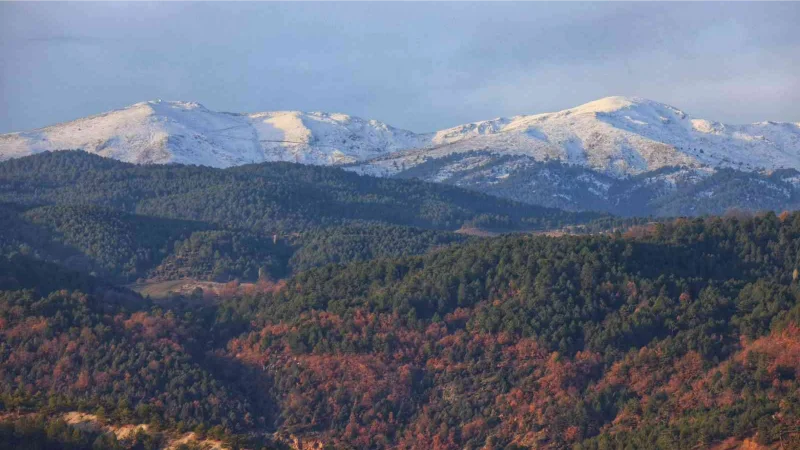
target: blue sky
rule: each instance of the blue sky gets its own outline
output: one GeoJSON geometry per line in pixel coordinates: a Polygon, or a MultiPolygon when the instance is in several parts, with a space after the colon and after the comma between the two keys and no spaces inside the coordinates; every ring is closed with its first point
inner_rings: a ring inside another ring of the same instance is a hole
{"type": "Polygon", "coordinates": [[[609,95],[641,96],[674,105],[695,116],[735,123],[764,120],[800,121],[800,3],[200,3],[0,3],[0,132],[25,130],[154,99],[198,101],[211,109],[240,112],[289,109],[345,112],[421,132],[494,117],[559,110],[609,95]]]}

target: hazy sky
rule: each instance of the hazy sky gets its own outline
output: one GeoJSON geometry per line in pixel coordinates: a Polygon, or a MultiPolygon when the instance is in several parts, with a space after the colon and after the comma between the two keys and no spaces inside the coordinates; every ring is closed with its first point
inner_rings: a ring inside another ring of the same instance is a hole
{"type": "Polygon", "coordinates": [[[800,121],[800,3],[345,3],[201,3],[0,3],[0,132],[31,129],[152,99],[199,101],[210,109],[240,112],[287,109],[333,111],[377,119],[419,132],[495,117],[559,110],[609,95],[641,96],[673,105],[695,116],[735,123],[765,120],[800,121]]]}

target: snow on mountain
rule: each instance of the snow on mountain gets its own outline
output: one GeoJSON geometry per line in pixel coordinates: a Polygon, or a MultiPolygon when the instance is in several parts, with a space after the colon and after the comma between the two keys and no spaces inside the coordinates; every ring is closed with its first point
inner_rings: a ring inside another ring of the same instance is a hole
{"type": "Polygon", "coordinates": [[[342,114],[315,113],[289,112],[267,112],[248,115],[248,119],[255,129],[267,161],[294,161],[318,164],[338,164],[358,161],[399,150],[427,144],[425,138],[406,130],[397,129],[375,120],[367,120],[342,114]]]}
{"type": "Polygon", "coordinates": [[[281,160],[314,164],[345,164],[353,171],[380,176],[392,176],[429,161],[478,151],[495,155],[462,162],[431,179],[446,180],[452,171],[474,170],[482,164],[501,156],[523,157],[531,161],[558,161],[618,178],[649,172],[664,167],[730,167],[746,171],[786,168],[800,169],[800,123],[763,122],[747,125],[729,125],[693,117],[673,107],[641,98],[609,97],[559,112],[503,118],[467,124],[429,134],[418,134],[394,128],[383,123],[340,114],[289,111],[240,114],[211,111],[196,103],[155,101],[136,104],[126,108],[32,131],[0,135],[0,160],[49,150],[80,149],[133,163],[185,163],[224,167],[254,162],[281,160]]]}
{"type": "Polygon", "coordinates": [[[181,163],[224,167],[262,161],[286,161],[316,164],[337,164],[358,161],[401,149],[424,145],[426,140],[408,131],[396,129],[378,121],[361,119],[342,114],[310,113],[291,111],[238,114],[210,111],[198,103],[178,102],[164,102],[159,100],[135,104],[126,108],[32,131],[0,135],[0,160],[51,150],[80,149],[107,157],[140,164],[163,163],[181,163]]]}
{"type": "Polygon", "coordinates": [[[377,157],[351,169],[363,173],[382,176],[391,176],[427,161],[462,153],[485,151],[498,155],[526,156],[537,161],[557,160],[569,164],[588,168],[615,177],[629,176],[671,166],[700,167],[730,167],[748,171],[785,168],[800,169],[800,123],[784,123],[764,122],[747,125],[728,125],[692,117],[676,108],[642,98],[608,97],[559,112],[503,118],[463,125],[434,133],[428,147],[377,157]]]}

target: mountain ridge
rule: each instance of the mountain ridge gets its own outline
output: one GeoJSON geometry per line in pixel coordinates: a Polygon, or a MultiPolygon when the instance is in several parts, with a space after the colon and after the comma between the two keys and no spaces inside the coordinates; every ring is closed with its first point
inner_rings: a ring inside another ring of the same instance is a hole
{"type": "Polygon", "coordinates": [[[190,164],[223,168],[272,161],[338,166],[358,174],[389,178],[411,178],[452,185],[526,203],[575,211],[593,210],[625,215],[695,215],[724,213],[729,208],[786,210],[800,203],[800,123],[766,121],[745,125],[729,125],[692,116],[675,107],[638,97],[608,97],[560,111],[475,122],[421,135],[380,122],[339,113],[284,111],[245,113],[219,113],[193,102],[146,101],[122,109],[32,131],[0,135],[0,160],[53,150],[80,149],[98,155],[137,164],[190,164]]]}
{"type": "Polygon", "coordinates": [[[395,157],[383,155],[361,165],[357,170],[374,175],[389,176],[429,159],[435,159],[455,153],[475,151],[492,151],[499,154],[529,156],[538,161],[559,160],[569,164],[583,166],[619,178],[671,166],[698,167],[730,167],[753,171],[786,168],[800,169],[800,124],[788,122],[760,122],[744,125],[730,125],[704,119],[695,118],[675,107],[638,97],[617,97],[604,98],[572,108],[556,112],[500,118],[463,125],[437,132],[432,141],[439,146],[398,153],[395,157]]]}
{"type": "Polygon", "coordinates": [[[287,111],[271,111],[251,113],[214,112],[195,102],[155,100],[137,103],[126,107],[39,129],[0,135],[0,160],[48,151],[78,149],[127,162],[142,164],[178,163],[225,167],[265,161],[284,161],[331,165],[368,158],[379,153],[412,146],[418,143],[417,134],[396,128],[375,120],[369,120],[338,113],[287,111]]]}
{"type": "Polygon", "coordinates": [[[800,169],[800,123],[766,121],[743,125],[731,125],[694,117],[675,107],[639,97],[612,96],[560,111],[478,121],[428,133],[416,133],[373,120],[340,113],[290,111],[268,111],[248,113],[215,112],[196,102],[155,100],[34,130],[0,135],[0,160],[50,150],[79,149],[133,163],[184,163],[224,167],[262,161],[284,161],[331,165],[347,164],[358,165],[360,172],[381,176],[395,175],[394,162],[401,162],[406,168],[420,163],[423,158],[437,158],[448,154],[478,150],[489,150],[505,154],[522,154],[540,161],[555,159],[570,164],[583,166],[617,177],[641,173],[667,166],[709,167],[731,167],[749,170],[800,169]]]}

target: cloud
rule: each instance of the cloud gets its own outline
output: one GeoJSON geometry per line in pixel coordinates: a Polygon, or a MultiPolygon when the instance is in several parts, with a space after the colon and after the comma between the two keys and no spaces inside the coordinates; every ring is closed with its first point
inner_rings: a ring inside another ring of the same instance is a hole
{"type": "Polygon", "coordinates": [[[0,4],[0,98],[5,106],[0,113],[0,132],[33,128],[158,97],[198,101],[215,110],[244,111],[287,109],[339,111],[381,120],[420,132],[487,118],[562,109],[607,95],[639,95],[672,104],[694,114],[721,121],[800,120],[797,83],[800,39],[795,27],[800,15],[799,4],[545,3],[369,3],[217,4],[173,3],[0,4]]]}

